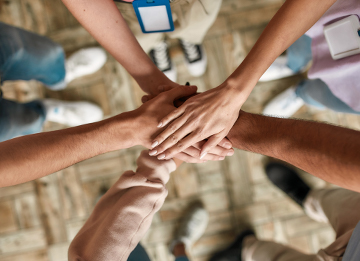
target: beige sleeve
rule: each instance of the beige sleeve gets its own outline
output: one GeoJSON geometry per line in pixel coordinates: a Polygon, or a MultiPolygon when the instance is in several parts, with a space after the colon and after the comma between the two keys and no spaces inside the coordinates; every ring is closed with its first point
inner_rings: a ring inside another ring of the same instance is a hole
{"type": "Polygon", "coordinates": [[[160,209],[167,195],[167,190],[165,186],[169,179],[170,173],[176,169],[176,165],[173,160],[163,161],[159,161],[154,157],[150,157],[146,151],[143,151],[137,161],[138,167],[136,172],[130,171],[125,172],[119,179],[100,200],[96,205],[94,210],[85,224],[73,240],[69,248],[68,256],[70,261],[79,260],[105,261],[112,260],[125,261],[149,228],[155,213],[160,209]]]}

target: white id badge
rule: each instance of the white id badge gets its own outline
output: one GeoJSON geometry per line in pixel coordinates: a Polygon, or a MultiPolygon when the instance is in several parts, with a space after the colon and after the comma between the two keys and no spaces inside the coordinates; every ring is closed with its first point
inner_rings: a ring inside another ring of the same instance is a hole
{"type": "Polygon", "coordinates": [[[360,53],[360,34],[359,32],[360,28],[360,24],[359,19],[357,15],[352,15],[350,16],[331,24],[324,27],[324,34],[328,44],[332,58],[336,60],[350,56],[360,53]]]}
{"type": "Polygon", "coordinates": [[[174,25],[171,10],[170,4],[169,0],[133,0],[133,6],[141,28],[144,33],[150,33],[167,32],[174,31],[174,25]]]}

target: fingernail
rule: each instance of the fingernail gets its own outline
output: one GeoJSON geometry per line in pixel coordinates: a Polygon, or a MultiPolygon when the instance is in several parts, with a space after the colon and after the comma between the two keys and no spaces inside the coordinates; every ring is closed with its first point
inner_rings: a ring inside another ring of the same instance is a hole
{"type": "Polygon", "coordinates": [[[161,154],[156,158],[160,160],[165,158],[165,154],[161,154]]]}
{"type": "Polygon", "coordinates": [[[159,144],[158,141],[156,141],[152,143],[151,146],[153,148],[157,146],[159,144]]]}
{"type": "Polygon", "coordinates": [[[227,155],[228,156],[232,156],[234,153],[234,151],[230,151],[232,152],[228,152],[227,155]]]}
{"type": "Polygon", "coordinates": [[[203,152],[202,154],[201,152],[200,159],[203,159],[207,154],[207,152],[203,152]]]}
{"type": "Polygon", "coordinates": [[[158,152],[156,150],[153,150],[149,152],[150,157],[151,156],[153,156],[158,152]]]}
{"type": "Polygon", "coordinates": [[[224,160],[226,158],[224,157],[220,157],[219,160],[224,160]]]}
{"type": "Polygon", "coordinates": [[[226,142],[224,146],[226,147],[224,148],[231,149],[232,147],[232,145],[231,144],[227,142],[227,144],[226,142]]]}
{"type": "Polygon", "coordinates": [[[162,127],[163,123],[161,121],[157,126],[158,128],[162,127]]]}

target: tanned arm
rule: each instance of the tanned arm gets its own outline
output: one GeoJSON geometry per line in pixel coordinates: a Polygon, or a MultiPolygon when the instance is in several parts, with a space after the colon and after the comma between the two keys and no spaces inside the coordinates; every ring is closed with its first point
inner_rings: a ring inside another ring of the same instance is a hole
{"type": "Polygon", "coordinates": [[[360,192],[360,132],[354,130],[317,122],[289,119],[275,118],[247,113],[241,111],[239,118],[229,133],[228,138],[236,148],[261,154],[280,159],[289,163],[311,174],[329,182],[348,189],[360,192]]]}
{"type": "MultiPolygon", "coordinates": [[[[176,108],[173,105],[174,100],[194,94],[196,91],[196,86],[181,86],[160,94],[152,100],[147,102],[137,109],[99,122],[62,130],[29,135],[12,139],[0,143],[0,187],[9,186],[25,182],[48,175],[81,161],[95,156],[104,153],[131,147],[137,145],[142,145],[147,148],[151,148],[151,138],[160,131],[156,126],[159,119],[176,108]]],[[[199,160],[200,150],[192,147],[177,155],[176,158],[189,162],[197,163],[209,160],[223,160],[225,156],[233,153],[233,149],[225,149],[222,147],[218,147],[203,160],[199,160]]],[[[182,162],[175,160],[176,164],[178,165],[182,162]]],[[[199,144],[195,147],[200,148],[202,144],[199,144]]]]}

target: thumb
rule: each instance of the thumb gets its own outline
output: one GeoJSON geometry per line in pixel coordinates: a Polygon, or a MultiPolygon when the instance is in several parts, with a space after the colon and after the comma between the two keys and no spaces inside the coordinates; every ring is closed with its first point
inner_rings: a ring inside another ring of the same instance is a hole
{"type": "Polygon", "coordinates": [[[168,91],[163,93],[164,97],[166,97],[167,100],[171,100],[172,102],[175,100],[192,95],[192,94],[196,93],[197,89],[197,87],[195,86],[178,86],[180,87],[176,87],[168,91]]]}

